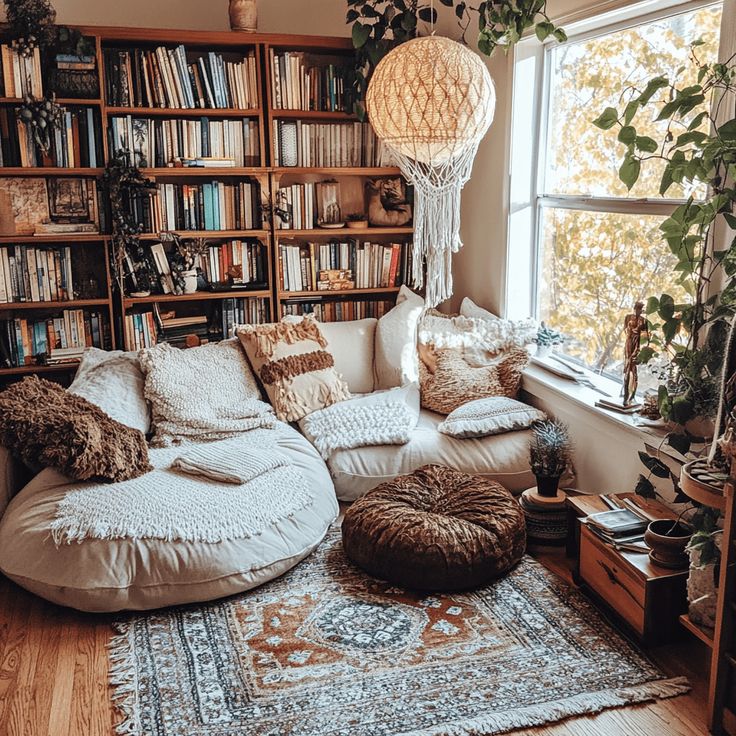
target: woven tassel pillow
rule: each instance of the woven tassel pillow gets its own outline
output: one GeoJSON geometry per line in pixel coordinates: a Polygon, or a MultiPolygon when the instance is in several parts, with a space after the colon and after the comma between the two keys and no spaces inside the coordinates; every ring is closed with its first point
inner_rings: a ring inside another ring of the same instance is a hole
{"type": "Polygon", "coordinates": [[[237,328],[236,333],[242,344],[253,369],[263,386],[279,419],[289,422],[296,421],[313,412],[349,398],[350,393],[347,385],[335,368],[333,355],[326,350],[327,341],[313,316],[309,315],[299,322],[292,320],[263,325],[244,325],[237,328]]]}

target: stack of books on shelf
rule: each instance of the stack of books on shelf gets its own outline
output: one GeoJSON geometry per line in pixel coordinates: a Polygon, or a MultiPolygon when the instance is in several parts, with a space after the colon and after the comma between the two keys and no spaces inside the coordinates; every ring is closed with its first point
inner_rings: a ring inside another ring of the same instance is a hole
{"type": "Polygon", "coordinates": [[[586,517],[584,521],[590,530],[605,542],[620,549],[637,552],[647,551],[648,547],[643,540],[643,535],[650,521],[626,508],[619,508],[614,510],[595,513],[586,517]]]}
{"type": "Polygon", "coordinates": [[[133,165],[141,167],[165,167],[175,164],[192,167],[234,167],[257,166],[260,162],[260,152],[257,120],[213,120],[203,117],[198,120],[186,120],[178,119],[166,120],[138,118],[129,115],[111,117],[109,130],[111,151],[128,151],[128,159],[133,165]]]}
{"type": "Polygon", "coordinates": [[[158,47],[152,50],[136,48],[128,49],[106,49],[104,55],[107,103],[111,106],[124,107],[156,107],[178,109],[212,108],[253,109],[259,106],[255,53],[251,51],[237,61],[225,60],[223,54],[215,52],[188,54],[183,45],[174,48],[158,47]]]}
{"type": "Polygon", "coordinates": [[[352,123],[309,123],[301,121],[275,120],[273,124],[274,156],[275,165],[281,167],[380,167],[383,157],[382,147],[369,123],[356,122],[352,123]]]}
{"type": "Polygon", "coordinates": [[[0,110],[0,165],[31,167],[49,166],[70,168],[87,167],[97,168],[104,160],[100,134],[99,113],[90,107],[66,108],[63,125],[54,130],[51,140],[51,148],[48,154],[44,154],[34,141],[32,130],[29,123],[17,120],[14,110],[6,109],[0,110]]]}
{"type": "Polygon", "coordinates": [[[125,344],[127,350],[138,350],[155,346],[158,341],[158,331],[153,311],[129,314],[125,314],[125,344]]]}
{"type": "Polygon", "coordinates": [[[42,248],[18,245],[14,246],[0,247],[0,303],[63,301],[74,299],[71,247],[42,248]]]}
{"type": "Polygon", "coordinates": [[[394,301],[384,300],[345,300],[318,302],[303,300],[296,300],[282,304],[282,315],[300,316],[310,313],[314,314],[317,320],[324,322],[350,321],[373,317],[378,319],[392,309],[394,305],[394,301]]]}
{"type": "Polygon", "coordinates": [[[271,49],[270,54],[271,67],[272,99],[274,109],[314,111],[349,111],[351,103],[349,75],[351,70],[343,64],[312,64],[309,58],[302,52],[287,52],[279,53],[271,49]]]}
{"type": "Polygon", "coordinates": [[[267,268],[264,245],[257,241],[234,240],[218,245],[209,245],[207,254],[200,257],[200,267],[204,278],[210,285],[227,284],[235,287],[248,288],[267,288],[267,268]]]}
{"type": "Polygon", "coordinates": [[[410,281],[412,258],[410,245],[405,243],[360,243],[356,239],[345,242],[315,243],[289,245],[284,243],[279,246],[279,256],[281,268],[281,290],[288,292],[315,291],[325,287],[321,286],[320,272],[335,270],[349,272],[355,288],[387,288],[399,286],[410,281]]]}
{"type": "Polygon", "coordinates": [[[130,204],[134,215],[147,232],[176,231],[206,231],[249,230],[261,228],[260,187],[257,182],[244,181],[233,184],[217,181],[194,184],[177,184],[159,183],[157,193],[145,193],[133,199],[130,204]]]}
{"type": "Polygon", "coordinates": [[[109,347],[109,327],[104,313],[79,309],[63,311],[58,317],[39,319],[16,318],[0,321],[0,365],[5,368],[20,367],[26,365],[43,364],[54,365],[78,361],[86,347],[97,347],[103,349],[109,347]]]}
{"type": "Polygon", "coordinates": [[[278,190],[276,196],[277,210],[286,214],[286,218],[277,215],[276,222],[279,229],[313,229],[317,221],[316,183],[296,183],[278,190]]]}
{"type": "Polygon", "coordinates": [[[263,324],[270,321],[270,312],[267,299],[254,297],[245,299],[227,299],[222,301],[222,338],[230,338],[236,325],[247,324],[263,324]]]}
{"type": "Polygon", "coordinates": [[[29,94],[37,99],[43,98],[43,87],[39,48],[35,48],[30,56],[26,57],[20,54],[8,44],[1,44],[0,49],[0,63],[2,67],[3,95],[8,98],[22,98],[29,94]]]}

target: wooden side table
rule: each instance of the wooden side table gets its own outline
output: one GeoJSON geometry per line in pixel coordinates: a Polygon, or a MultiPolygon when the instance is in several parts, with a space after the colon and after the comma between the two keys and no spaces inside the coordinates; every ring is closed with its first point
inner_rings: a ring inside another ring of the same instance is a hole
{"type": "MultiPolygon", "coordinates": [[[[644,645],[656,645],[676,638],[683,633],[677,617],[686,609],[686,593],[687,569],[673,571],[652,564],[647,554],[617,550],[594,534],[581,519],[589,514],[610,509],[599,496],[577,496],[568,498],[567,506],[570,517],[570,536],[568,540],[568,553],[575,558],[574,579],[600,603],[615,615],[644,645]]],[[[676,518],[672,512],[661,504],[636,497],[630,494],[615,494],[619,500],[633,496],[644,512],[652,518],[676,518]]]]}

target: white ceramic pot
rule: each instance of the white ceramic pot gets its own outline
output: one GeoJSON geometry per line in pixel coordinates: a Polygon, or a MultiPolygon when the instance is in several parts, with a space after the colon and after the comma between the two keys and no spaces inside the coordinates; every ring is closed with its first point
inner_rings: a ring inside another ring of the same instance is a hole
{"type": "Polygon", "coordinates": [[[229,12],[231,30],[238,31],[256,32],[257,28],[257,0],[229,0],[229,12]]]}
{"type": "Polygon", "coordinates": [[[536,357],[543,358],[549,357],[551,354],[554,346],[548,345],[536,345],[536,357]]]}
{"type": "Polygon", "coordinates": [[[198,274],[196,270],[190,270],[188,271],[183,271],[182,276],[184,280],[184,294],[190,294],[197,292],[198,278],[198,274]]]}

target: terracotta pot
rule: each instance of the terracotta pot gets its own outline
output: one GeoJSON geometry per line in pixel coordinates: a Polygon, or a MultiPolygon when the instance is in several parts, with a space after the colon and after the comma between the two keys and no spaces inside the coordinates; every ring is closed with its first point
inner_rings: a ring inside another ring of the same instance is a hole
{"type": "Polygon", "coordinates": [[[229,12],[231,30],[238,31],[256,32],[257,28],[257,0],[229,0],[229,12]]]}
{"type": "Polygon", "coordinates": [[[537,483],[537,490],[540,496],[548,498],[555,497],[557,494],[560,478],[560,476],[552,477],[535,476],[537,483]]]}
{"type": "Polygon", "coordinates": [[[368,227],[368,223],[367,219],[365,220],[347,220],[346,224],[349,229],[365,229],[368,227]]]}
{"type": "Polygon", "coordinates": [[[670,519],[661,519],[650,522],[643,538],[650,548],[649,557],[653,563],[662,567],[673,569],[681,569],[688,566],[689,560],[686,550],[687,545],[692,535],[691,529],[683,524],[670,519]]]}

